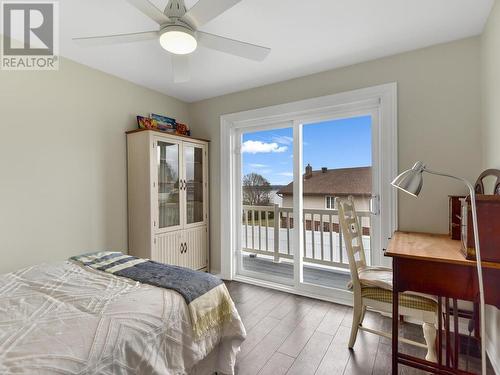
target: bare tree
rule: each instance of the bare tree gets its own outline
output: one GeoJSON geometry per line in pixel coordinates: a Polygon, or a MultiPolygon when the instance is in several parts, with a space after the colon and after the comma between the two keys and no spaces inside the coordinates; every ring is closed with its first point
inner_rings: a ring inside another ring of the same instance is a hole
{"type": "Polygon", "coordinates": [[[271,199],[270,195],[271,191],[271,186],[268,180],[261,175],[256,173],[249,173],[243,177],[243,205],[271,205],[271,199]]]}

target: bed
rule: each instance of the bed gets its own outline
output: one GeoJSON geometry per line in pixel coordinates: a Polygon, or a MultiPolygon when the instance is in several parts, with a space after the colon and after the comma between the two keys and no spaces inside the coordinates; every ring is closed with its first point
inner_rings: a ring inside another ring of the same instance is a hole
{"type": "Polygon", "coordinates": [[[53,264],[42,264],[0,276],[0,374],[191,374],[233,374],[236,355],[245,336],[245,330],[234,304],[230,303],[230,319],[201,336],[194,334],[188,307],[183,297],[175,291],[146,284],[90,268],[70,261],[53,264]]]}

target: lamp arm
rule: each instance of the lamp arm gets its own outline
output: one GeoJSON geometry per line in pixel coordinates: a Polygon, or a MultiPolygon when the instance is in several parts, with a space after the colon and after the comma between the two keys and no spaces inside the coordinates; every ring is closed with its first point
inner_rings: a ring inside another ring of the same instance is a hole
{"type": "Polygon", "coordinates": [[[475,190],[472,184],[464,178],[430,170],[424,167],[422,170],[430,174],[447,177],[461,181],[468,187],[471,199],[474,237],[475,244],[476,260],[480,299],[480,320],[481,348],[482,370],[482,374],[486,375],[486,364],[485,341],[485,303],[484,294],[483,279],[481,263],[481,259],[477,217],[476,196],[475,190]]]}

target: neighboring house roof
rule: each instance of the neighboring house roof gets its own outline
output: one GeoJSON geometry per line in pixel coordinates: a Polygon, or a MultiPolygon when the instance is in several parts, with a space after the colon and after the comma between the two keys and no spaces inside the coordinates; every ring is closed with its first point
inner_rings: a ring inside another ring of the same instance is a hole
{"type": "MultiPolygon", "coordinates": [[[[340,169],[325,169],[314,171],[308,166],[304,175],[303,190],[304,195],[330,195],[334,196],[339,195],[371,195],[371,190],[372,178],[371,167],[344,168],[340,169]]],[[[283,195],[293,195],[293,182],[278,190],[278,194],[283,195]]]]}

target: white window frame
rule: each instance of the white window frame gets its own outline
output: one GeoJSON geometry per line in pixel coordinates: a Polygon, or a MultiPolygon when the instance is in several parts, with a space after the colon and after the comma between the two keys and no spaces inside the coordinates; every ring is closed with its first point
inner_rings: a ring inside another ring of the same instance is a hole
{"type": "Polygon", "coordinates": [[[334,210],[336,209],[335,202],[335,196],[330,195],[326,195],[328,196],[325,196],[325,209],[334,210]],[[333,201],[333,207],[332,207],[328,207],[328,203],[330,200],[330,206],[333,201]]]}
{"type": "MultiPolygon", "coordinates": [[[[221,275],[224,279],[232,280],[235,272],[235,246],[239,241],[240,231],[238,227],[239,223],[239,215],[234,215],[238,200],[234,197],[238,182],[237,176],[241,176],[240,150],[237,150],[236,136],[241,136],[241,132],[246,129],[256,130],[256,126],[277,125],[286,123],[293,124],[295,119],[319,118],[332,119],[336,114],[355,113],[363,109],[377,111],[380,124],[380,130],[379,139],[374,143],[380,150],[381,177],[384,182],[380,189],[380,203],[391,208],[382,210],[381,220],[385,220],[388,224],[379,241],[383,249],[397,227],[397,194],[388,184],[397,174],[397,82],[367,88],[279,105],[230,114],[221,116],[220,133],[220,201],[221,275]],[[233,153],[239,157],[233,158],[233,153]]],[[[379,255],[378,264],[390,265],[390,261],[379,255]]],[[[295,141],[300,142],[300,136],[295,141]]],[[[302,230],[297,230],[299,236],[302,230]]],[[[302,172],[297,170],[295,174],[302,172]]],[[[299,197],[298,193],[293,197],[299,197]]]]}

